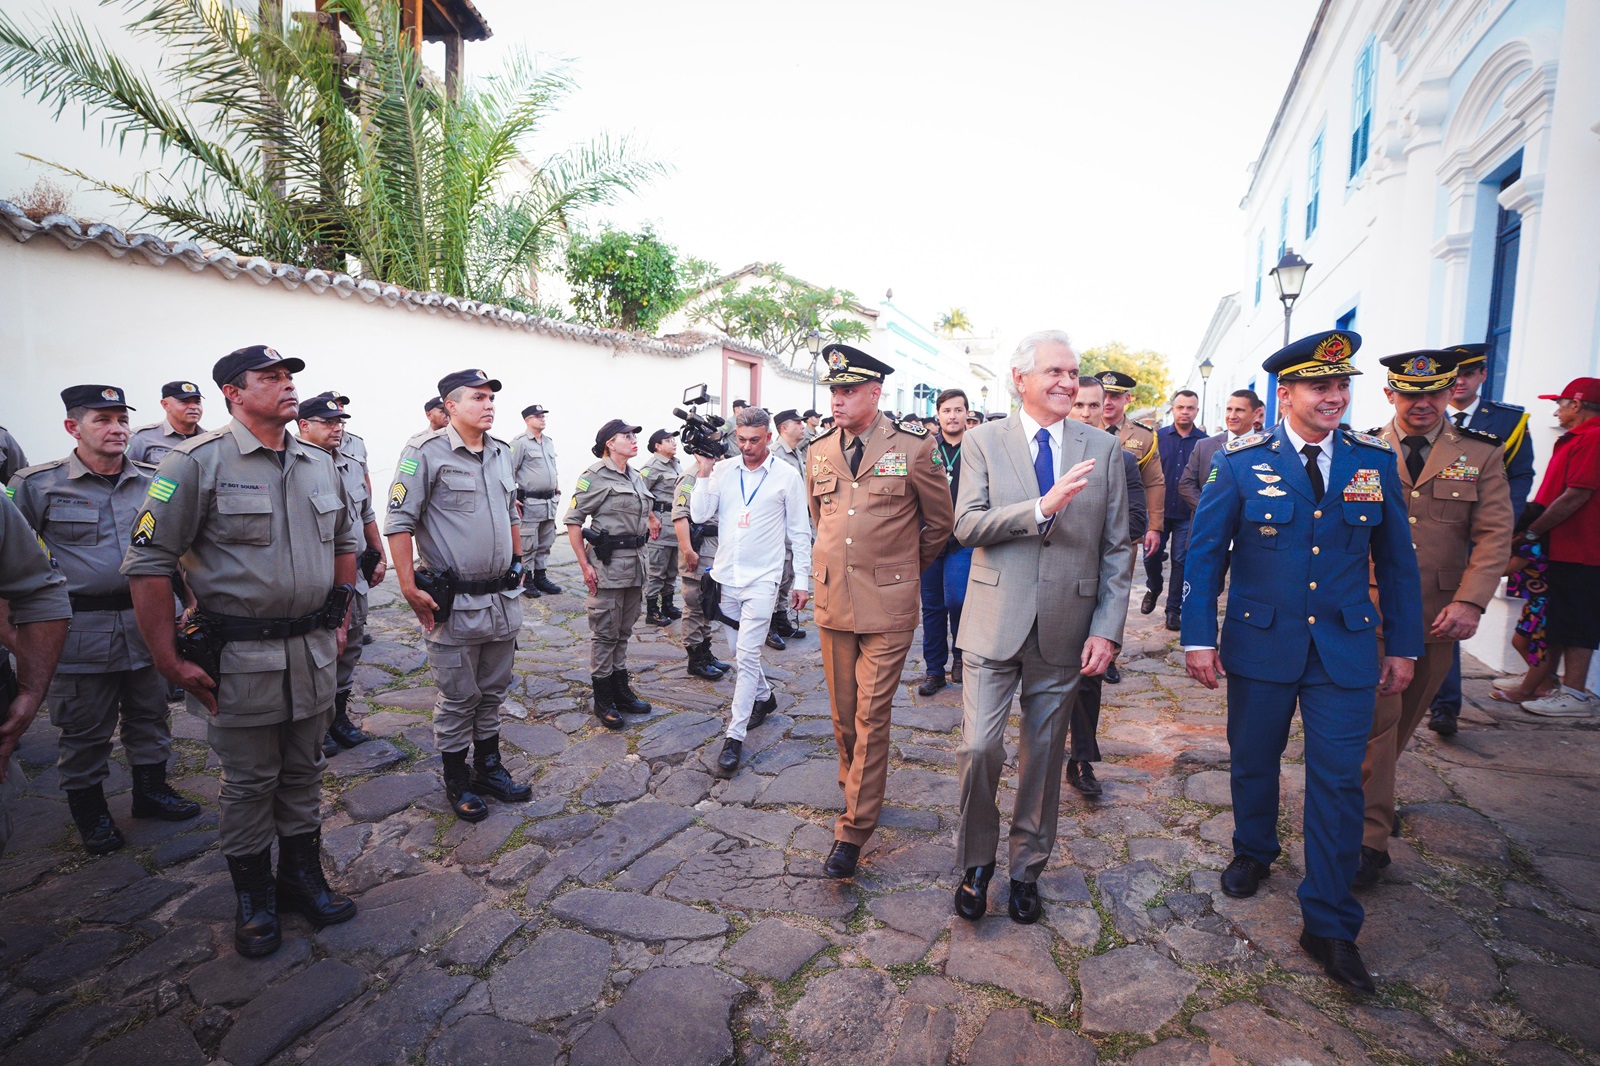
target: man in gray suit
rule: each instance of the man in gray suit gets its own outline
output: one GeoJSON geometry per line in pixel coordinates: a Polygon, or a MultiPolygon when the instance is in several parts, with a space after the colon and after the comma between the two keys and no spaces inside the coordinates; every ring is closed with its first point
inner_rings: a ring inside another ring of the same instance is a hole
{"type": "Polygon", "coordinates": [[[1043,331],[1024,337],[1011,357],[1009,389],[1022,406],[1015,417],[978,427],[966,435],[955,531],[960,543],[975,548],[963,617],[965,668],[963,739],[958,751],[961,805],[957,860],[967,872],[955,894],[956,913],[973,921],[983,916],[998,847],[999,817],[995,798],[1005,762],[1004,731],[1011,701],[1020,682],[1022,715],[1017,796],[1009,840],[1010,916],[1019,923],[1034,923],[1043,913],[1035,884],[1054,847],[1068,718],[1081,677],[1101,675],[1112,662],[1121,642],[1128,606],[1133,550],[1128,534],[1126,477],[1117,438],[1067,418],[1076,397],[1079,361],[1065,332],[1043,331]]]}

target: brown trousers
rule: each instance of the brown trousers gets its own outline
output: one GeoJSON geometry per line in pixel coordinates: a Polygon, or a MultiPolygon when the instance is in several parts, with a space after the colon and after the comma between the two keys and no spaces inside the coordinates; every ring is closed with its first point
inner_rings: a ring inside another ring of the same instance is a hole
{"type": "Polygon", "coordinates": [[[915,631],[864,634],[819,627],[822,660],[830,697],[839,764],[839,783],[845,794],[845,810],[835,822],[835,839],[860,846],[865,844],[875,829],[883,803],[890,746],[891,708],[915,631]]]}
{"type": "Polygon", "coordinates": [[[1365,811],[1363,845],[1386,854],[1395,818],[1395,783],[1397,762],[1426,713],[1452,665],[1455,643],[1426,643],[1424,655],[1417,661],[1413,680],[1400,694],[1377,698],[1372,729],[1369,735],[1362,770],[1365,811]]]}

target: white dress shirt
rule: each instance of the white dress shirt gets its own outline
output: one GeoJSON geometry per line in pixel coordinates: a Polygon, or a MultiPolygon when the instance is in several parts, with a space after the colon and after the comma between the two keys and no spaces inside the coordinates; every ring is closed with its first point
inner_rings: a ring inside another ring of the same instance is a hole
{"type": "MultiPolygon", "coordinates": [[[[1333,433],[1331,432],[1315,445],[1318,449],[1317,463],[1325,487],[1329,486],[1329,479],[1331,471],[1331,449],[1333,442],[1333,433]]],[[[1305,459],[1302,450],[1309,442],[1295,433],[1287,418],[1283,423],[1286,438],[1296,454],[1296,461],[1303,466],[1305,459]]]]}
{"type": "MultiPolygon", "coordinates": [[[[1017,414],[1027,439],[1031,460],[1036,461],[1038,456],[1039,444],[1036,438],[1040,428],[1046,428],[1050,436],[1052,455],[1055,466],[1054,477],[1059,479],[1061,472],[1065,418],[1059,420],[1049,427],[1044,427],[1019,407],[1017,414]]],[[[1042,499],[1035,504],[1035,519],[1037,524],[1043,525],[1050,519],[1042,513],[1042,499]]]]}
{"type": "Polygon", "coordinates": [[[1473,401],[1464,408],[1458,409],[1447,406],[1446,417],[1459,427],[1470,425],[1472,418],[1476,411],[1480,407],[1482,398],[1481,394],[1474,397],[1473,401]]]}
{"type": "Polygon", "coordinates": [[[697,523],[717,521],[718,546],[711,577],[726,586],[743,587],[765,579],[776,583],[782,578],[786,549],[791,547],[796,589],[809,591],[811,564],[810,518],[804,483],[795,469],[770,452],[755,471],[747,467],[742,456],[717,461],[710,476],[696,480],[690,499],[690,516],[697,523]]]}

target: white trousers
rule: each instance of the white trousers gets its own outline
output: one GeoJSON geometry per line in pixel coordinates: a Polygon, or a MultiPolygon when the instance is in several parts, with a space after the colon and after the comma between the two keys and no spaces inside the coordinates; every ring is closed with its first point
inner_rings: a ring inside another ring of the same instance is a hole
{"type": "Polygon", "coordinates": [[[738,630],[723,625],[733,650],[736,678],[727,738],[743,741],[755,701],[771,696],[772,690],[762,668],[762,651],[769,632],[777,594],[777,581],[767,580],[740,587],[721,585],[721,610],[727,616],[740,618],[738,630]]]}

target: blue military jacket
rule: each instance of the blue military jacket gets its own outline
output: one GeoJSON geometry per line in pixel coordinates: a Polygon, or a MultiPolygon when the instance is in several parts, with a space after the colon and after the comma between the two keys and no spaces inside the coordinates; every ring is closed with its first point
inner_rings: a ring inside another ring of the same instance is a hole
{"type": "Polygon", "coordinates": [[[1373,687],[1379,679],[1378,614],[1369,597],[1369,557],[1375,570],[1389,655],[1417,657],[1424,651],[1419,570],[1393,451],[1379,438],[1343,431],[1334,433],[1328,490],[1321,501],[1313,500],[1310,479],[1280,426],[1270,433],[1247,434],[1216,454],[1191,527],[1181,634],[1184,646],[1218,647],[1216,607],[1226,573],[1231,582],[1219,650],[1224,671],[1263,681],[1289,683],[1302,676],[1312,643],[1336,684],[1346,688],[1373,687]]]}
{"type": "MultiPolygon", "coordinates": [[[[1519,521],[1533,487],[1534,475],[1534,448],[1527,432],[1528,413],[1521,407],[1481,398],[1478,406],[1467,423],[1466,428],[1487,432],[1499,438],[1505,450],[1505,462],[1515,519],[1519,521]]],[[[1455,410],[1447,410],[1446,415],[1454,421],[1455,410]]]]}

